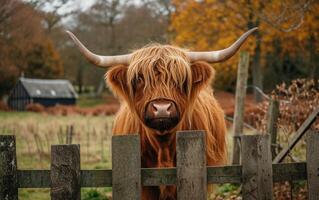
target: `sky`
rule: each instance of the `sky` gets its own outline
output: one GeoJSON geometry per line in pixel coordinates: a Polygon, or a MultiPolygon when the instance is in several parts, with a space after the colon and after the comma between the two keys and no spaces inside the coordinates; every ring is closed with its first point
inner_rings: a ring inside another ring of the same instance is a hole
{"type": "Polygon", "coordinates": [[[75,0],[76,6],[75,4],[76,8],[81,8],[81,10],[85,10],[87,9],[95,3],[95,0],[75,0]]]}
{"type": "MultiPolygon", "coordinates": [[[[83,11],[87,9],[91,6],[97,1],[95,0],[71,0],[70,2],[65,5],[60,9],[62,13],[58,13],[61,14],[63,14],[63,12],[70,12],[68,11],[77,9],[75,10],[81,9],[83,11]]],[[[51,4],[46,4],[45,8],[43,9],[48,10],[49,10],[53,8],[53,5],[51,4]]],[[[130,3],[137,4],[141,3],[141,0],[129,0],[130,3]]]]}
{"type": "Polygon", "coordinates": [[[91,6],[95,1],[93,0],[78,0],[80,5],[81,5],[82,8],[87,8],[91,6]]]}
{"type": "MultiPolygon", "coordinates": [[[[83,10],[83,11],[87,9],[96,2],[94,1],[96,0],[71,0],[66,4],[62,6],[59,10],[59,14],[63,14],[63,13],[71,11],[71,10],[75,10],[79,9],[83,10]]],[[[45,3],[44,7],[42,9],[46,11],[49,11],[53,9],[54,5],[54,3],[45,3]]]]}
{"type": "MultiPolygon", "coordinates": [[[[71,12],[71,11],[80,10],[83,12],[91,7],[97,0],[71,0],[66,4],[62,6],[62,7],[58,9],[58,14],[63,15],[63,14],[71,12]]],[[[55,0],[52,1],[52,3],[46,2],[45,0],[42,2],[45,2],[41,9],[48,12],[52,11],[54,9],[55,1],[55,0]]],[[[62,19],[62,24],[67,25],[73,24],[72,23],[72,17],[70,16],[62,19]]],[[[134,4],[139,4],[143,1],[141,0],[125,0],[128,2],[134,4]]],[[[30,2],[33,0],[22,0],[26,2],[30,2]]],[[[56,2],[61,2],[60,0],[56,0],[56,2]]]]}

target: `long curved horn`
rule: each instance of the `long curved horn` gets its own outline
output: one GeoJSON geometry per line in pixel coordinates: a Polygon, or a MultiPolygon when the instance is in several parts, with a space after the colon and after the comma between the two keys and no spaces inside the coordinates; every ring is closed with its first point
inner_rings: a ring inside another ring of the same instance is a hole
{"type": "Polygon", "coordinates": [[[234,43],[229,47],[225,49],[216,51],[202,52],[187,52],[187,56],[188,56],[191,62],[198,61],[206,61],[211,63],[215,63],[224,61],[228,59],[234,55],[244,42],[245,42],[249,35],[258,29],[257,27],[251,29],[245,33],[234,43]]]}
{"type": "Polygon", "coordinates": [[[107,67],[118,64],[129,64],[130,58],[131,58],[131,54],[124,55],[110,56],[105,56],[97,55],[93,53],[85,47],[73,33],[69,31],[66,31],[69,36],[70,36],[77,46],[82,54],[87,58],[87,60],[96,65],[102,67],[106,68],[107,67]]]}

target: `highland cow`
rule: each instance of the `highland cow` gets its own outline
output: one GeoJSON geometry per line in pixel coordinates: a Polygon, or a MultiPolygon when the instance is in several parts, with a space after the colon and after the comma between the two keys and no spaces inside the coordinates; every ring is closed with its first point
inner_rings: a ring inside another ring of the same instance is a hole
{"type": "MultiPolygon", "coordinates": [[[[113,56],[102,56],[94,54],[87,49],[72,33],[68,32],[82,53],[88,60],[96,65],[110,68],[106,74],[107,84],[121,101],[121,106],[114,123],[113,134],[117,135],[133,133],[139,133],[141,139],[142,167],[146,168],[163,167],[172,167],[176,165],[176,149],[175,132],[181,130],[205,130],[207,149],[207,165],[221,165],[226,163],[226,151],[225,136],[226,130],[223,111],[214,97],[211,85],[215,75],[215,71],[209,63],[221,62],[233,56],[251,33],[257,29],[254,28],[242,35],[234,44],[223,50],[207,52],[190,52],[180,48],[169,45],[152,44],[127,55],[113,56]]],[[[176,199],[176,186],[160,186],[158,187],[143,187],[142,196],[143,200],[162,199],[176,199]]]]}

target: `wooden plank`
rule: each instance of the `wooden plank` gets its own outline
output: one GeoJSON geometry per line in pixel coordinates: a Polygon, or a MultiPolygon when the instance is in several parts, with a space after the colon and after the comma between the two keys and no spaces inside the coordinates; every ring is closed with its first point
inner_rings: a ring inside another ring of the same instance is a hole
{"type": "Polygon", "coordinates": [[[210,183],[218,184],[227,183],[241,183],[242,171],[242,167],[238,165],[236,165],[234,166],[213,167],[207,167],[207,182],[210,183]]]}
{"type": "Polygon", "coordinates": [[[305,180],[307,179],[306,164],[305,162],[302,162],[298,163],[287,163],[273,164],[273,181],[276,182],[290,181],[305,180]]]}
{"type": "Polygon", "coordinates": [[[267,117],[266,132],[269,134],[271,138],[271,146],[272,158],[275,158],[276,154],[277,136],[277,123],[279,116],[279,102],[278,100],[270,99],[269,106],[267,114],[267,117]]]}
{"type": "Polygon", "coordinates": [[[18,170],[18,178],[19,188],[49,188],[51,187],[50,170],[18,170]]]}
{"type": "Polygon", "coordinates": [[[180,200],[194,200],[192,199],[201,200],[207,200],[207,179],[206,156],[206,140],[204,131],[181,131],[177,132],[176,141],[177,145],[176,150],[176,158],[177,162],[176,166],[177,170],[177,199],[180,200]]]}
{"type": "Polygon", "coordinates": [[[51,145],[51,173],[50,177],[51,179],[51,200],[81,200],[81,190],[80,170],[80,145],[51,145]]]}
{"type": "Polygon", "coordinates": [[[142,185],[145,186],[149,186],[168,185],[175,185],[176,183],[176,168],[143,168],[141,172],[142,174],[142,185]]]}
{"type": "Polygon", "coordinates": [[[249,56],[248,52],[244,51],[240,52],[240,58],[238,66],[237,80],[236,84],[235,105],[234,117],[233,130],[233,138],[234,136],[233,142],[232,163],[233,165],[240,164],[240,144],[239,137],[243,132],[244,112],[244,108],[246,93],[247,82],[248,76],[249,60],[249,56]]]}
{"type": "MultiPolygon", "coordinates": [[[[145,186],[172,185],[176,185],[176,168],[142,168],[141,172],[142,178],[142,185],[145,186]]],[[[18,176],[19,188],[50,188],[50,170],[18,170],[18,176]]],[[[207,167],[207,182],[210,183],[222,184],[225,183],[241,183],[241,166],[225,166],[223,167],[207,167]]],[[[81,187],[112,187],[112,170],[81,170],[81,187]]]]}
{"type": "MultiPolygon", "coordinates": [[[[306,165],[305,161],[300,163],[287,163],[273,164],[273,181],[276,182],[288,181],[307,180],[307,174],[306,165]]],[[[142,185],[145,186],[172,185],[176,185],[176,168],[142,168],[141,171],[142,181],[142,185]]],[[[229,166],[207,167],[207,183],[215,184],[234,183],[241,183],[242,171],[242,167],[238,165],[239,166],[229,166]]],[[[18,170],[18,188],[50,188],[50,170],[18,170]]],[[[112,170],[81,170],[81,187],[112,187],[112,170]]]]}
{"type": "Polygon", "coordinates": [[[81,187],[112,187],[112,170],[81,170],[81,187]]]}
{"type": "Polygon", "coordinates": [[[9,200],[18,200],[18,193],[17,172],[16,148],[15,136],[11,135],[0,135],[0,199],[9,200]]]}
{"type": "MultiPolygon", "coordinates": [[[[18,170],[18,178],[19,188],[49,188],[51,187],[50,178],[50,170],[18,170]]],[[[81,170],[81,187],[112,187],[112,170],[81,170]]]]}
{"type": "Polygon", "coordinates": [[[112,194],[113,192],[112,198],[115,200],[134,200],[132,199],[141,200],[141,164],[140,143],[140,139],[139,135],[120,135],[118,136],[112,136],[112,181],[113,185],[112,194]]]}
{"type": "Polygon", "coordinates": [[[306,158],[307,162],[307,173],[308,193],[308,199],[311,200],[318,200],[319,198],[319,131],[309,131],[307,134],[307,154],[306,158]]]}
{"type": "Polygon", "coordinates": [[[314,110],[304,122],[296,132],[293,137],[292,140],[288,142],[288,146],[281,151],[276,157],[273,161],[273,163],[277,163],[282,162],[282,161],[290,151],[297,143],[306,132],[316,120],[316,119],[318,116],[319,112],[319,108],[318,108],[314,110]]]}
{"type": "Polygon", "coordinates": [[[272,161],[271,156],[269,135],[246,135],[241,137],[242,147],[242,177],[243,181],[242,188],[242,196],[244,200],[259,199],[272,199],[273,178],[272,175],[272,161]]]}

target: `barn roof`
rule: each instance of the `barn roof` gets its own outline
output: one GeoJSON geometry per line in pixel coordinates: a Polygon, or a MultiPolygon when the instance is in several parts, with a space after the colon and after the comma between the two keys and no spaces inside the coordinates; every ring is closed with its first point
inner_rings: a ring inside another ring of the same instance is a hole
{"type": "Polygon", "coordinates": [[[45,79],[36,79],[24,78],[20,78],[19,80],[26,90],[31,97],[38,98],[76,98],[78,97],[71,83],[67,80],[63,80],[57,79],[53,80],[45,79]]]}

